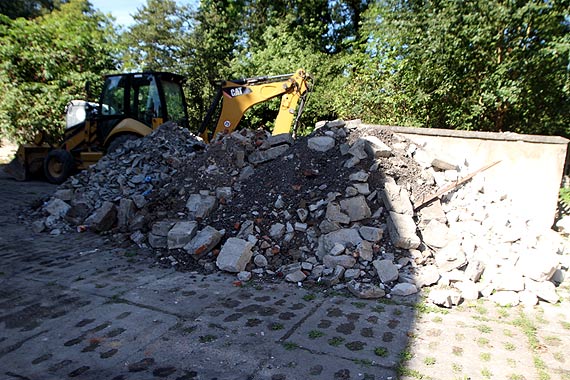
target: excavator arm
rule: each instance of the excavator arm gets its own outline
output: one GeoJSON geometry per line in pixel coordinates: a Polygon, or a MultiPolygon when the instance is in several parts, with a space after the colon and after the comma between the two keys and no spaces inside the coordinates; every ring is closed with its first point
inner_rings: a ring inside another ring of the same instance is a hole
{"type": "Polygon", "coordinates": [[[210,109],[199,130],[200,136],[207,142],[211,141],[219,134],[228,134],[235,130],[246,111],[253,106],[281,95],[281,102],[272,133],[274,135],[288,133],[295,128],[303,108],[306,97],[310,89],[310,83],[311,77],[300,68],[295,73],[282,75],[250,78],[222,82],[210,109]],[[222,109],[213,133],[209,129],[213,115],[220,101],[222,101],[222,109]]]}

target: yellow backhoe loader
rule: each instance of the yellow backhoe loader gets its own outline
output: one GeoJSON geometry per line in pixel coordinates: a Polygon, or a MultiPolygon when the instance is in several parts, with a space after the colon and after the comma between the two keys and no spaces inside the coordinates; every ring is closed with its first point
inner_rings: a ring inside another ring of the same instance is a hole
{"type": "MultiPolygon", "coordinates": [[[[73,171],[86,168],[95,163],[106,153],[114,151],[128,140],[145,136],[168,120],[188,128],[187,106],[182,87],[185,79],[177,74],[162,72],[107,75],[98,104],[75,100],[68,105],[63,142],[58,146],[47,145],[40,136],[33,143],[19,146],[13,161],[4,169],[17,180],[25,180],[42,170],[48,181],[58,184],[64,182],[73,171]]],[[[310,89],[311,77],[300,69],[292,74],[249,78],[219,82],[218,91],[207,114],[198,131],[201,137],[207,142],[213,141],[218,135],[230,133],[235,130],[246,111],[254,105],[282,95],[281,103],[272,133],[277,134],[294,132],[310,89]],[[222,105],[215,127],[210,127],[221,101],[222,105]]]]}

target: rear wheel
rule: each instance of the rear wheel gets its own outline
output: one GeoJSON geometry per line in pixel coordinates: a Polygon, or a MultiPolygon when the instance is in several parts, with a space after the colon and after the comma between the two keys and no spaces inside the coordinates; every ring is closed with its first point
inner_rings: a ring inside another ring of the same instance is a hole
{"type": "Polygon", "coordinates": [[[126,142],[132,140],[137,139],[140,137],[138,135],[132,134],[123,134],[114,138],[109,144],[107,150],[107,154],[113,153],[115,152],[123,146],[126,142]]]}
{"type": "Polygon", "coordinates": [[[56,149],[51,151],[50,151],[44,161],[44,173],[47,179],[50,183],[59,184],[63,183],[71,174],[74,167],[74,161],[70,152],[60,149],[56,149]]]}

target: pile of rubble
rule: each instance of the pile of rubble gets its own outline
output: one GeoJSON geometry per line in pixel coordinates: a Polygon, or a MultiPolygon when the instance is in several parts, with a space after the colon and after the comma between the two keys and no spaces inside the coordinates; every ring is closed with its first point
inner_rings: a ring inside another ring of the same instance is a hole
{"type": "Polygon", "coordinates": [[[502,304],[536,304],[539,300],[558,302],[555,286],[561,282],[570,263],[562,241],[554,231],[536,231],[530,222],[522,221],[513,214],[508,195],[489,187],[480,176],[425,205],[413,202],[473,171],[464,160],[460,164],[446,162],[385,128],[362,126],[359,121],[319,123],[311,136],[293,141],[289,135],[270,136],[265,131],[245,131],[235,132],[206,147],[191,132],[168,123],[145,138],[128,142],[114,154],[109,154],[92,167],[64,183],[42,209],[44,217],[32,225],[36,231],[48,230],[53,234],[88,229],[142,246],[151,246],[160,262],[183,269],[199,267],[206,271],[221,270],[236,273],[239,280],[278,278],[305,286],[314,285],[345,289],[361,299],[413,295],[423,287],[430,286],[429,298],[436,304],[450,307],[465,299],[489,297],[502,304]]]}

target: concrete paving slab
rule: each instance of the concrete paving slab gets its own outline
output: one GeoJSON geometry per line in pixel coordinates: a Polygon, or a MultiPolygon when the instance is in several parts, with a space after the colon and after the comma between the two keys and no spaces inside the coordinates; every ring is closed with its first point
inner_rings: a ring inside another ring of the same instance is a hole
{"type": "Polygon", "coordinates": [[[214,274],[206,276],[194,273],[174,273],[138,286],[122,295],[121,298],[138,305],[157,308],[163,311],[187,318],[194,318],[203,312],[205,308],[211,304],[222,300],[239,290],[231,284],[236,277],[220,274],[214,274]]]}
{"type": "Polygon", "coordinates": [[[62,317],[44,322],[41,327],[42,333],[27,340],[18,347],[2,356],[3,370],[17,374],[23,378],[34,378],[41,379],[43,374],[65,377],[76,377],[83,378],[88,372],[98,377],[101,370],[113,370],[129,364],[129,359],[140,347],[144,347],[163,335],[176,324],[176,317],[162,313],[148,310],[125,304],[102,303],[96,307],[79,309],[62,317]]]}

